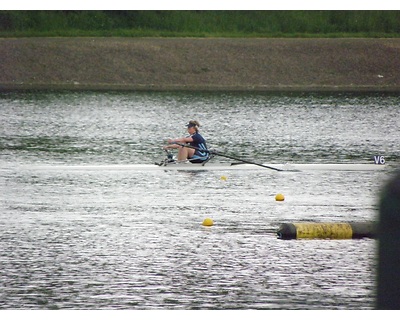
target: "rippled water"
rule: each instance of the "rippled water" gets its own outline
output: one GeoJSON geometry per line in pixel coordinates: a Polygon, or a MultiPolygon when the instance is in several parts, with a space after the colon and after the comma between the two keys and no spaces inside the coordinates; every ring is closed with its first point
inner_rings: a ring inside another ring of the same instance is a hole
{"type": "Polygon", "coordinates": [[[198,118],[211,148],[258,162],[279,163],[371,163],[374,155],[383,155],[390,169],[398,167],[400,158],[398,125],[400,98],[392,95],[296,95],[153,93],[46,93],[7,94],[0,95],[0,184],[0,309],[373,309],[375,297],[376,240],[278,240],[275,233],[280,223],[299,221],[335,222],[350,221],[359,222],[376,220],[376,207],[378,192],[391,171],[326,171],[278,172],[266,169],[247,171],[203,171],[197,172],[118,170],[71,170],[70,165],[152,163],[164,157],[161,148],[166,138],[184,135],[185,121],[198,118]],[[207,216],[214,220],[214,227],[204,227],[200,224],[207,216]],[[277,192],[285,195],[285,202],[275,202],[277,192]],[[34,169],[38,163],[49,169],[34,169]]]}

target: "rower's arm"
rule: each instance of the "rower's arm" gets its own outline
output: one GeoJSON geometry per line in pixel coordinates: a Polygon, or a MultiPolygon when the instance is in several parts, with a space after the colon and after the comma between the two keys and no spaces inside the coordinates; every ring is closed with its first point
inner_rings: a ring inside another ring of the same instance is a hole
{"type": "Polygon", "coordinates": [[[193,142],[193,138],[189,136],[190,137],[185,137],[174,139],[169,139],[168,142],[169,144],[180,143],[188,143],[193,142]]]}

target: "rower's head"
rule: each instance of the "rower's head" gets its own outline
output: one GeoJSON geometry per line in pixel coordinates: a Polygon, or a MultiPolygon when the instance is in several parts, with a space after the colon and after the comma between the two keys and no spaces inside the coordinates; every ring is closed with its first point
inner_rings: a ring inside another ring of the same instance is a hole
{"type": "Polygon", "coordinates": [[[194,120],[190,120],[188,124],[186,126],[188,129],[189,133],[191,132],[195,133],[193,132],[198,132],[200,125],[198,121],[194,120]]]}

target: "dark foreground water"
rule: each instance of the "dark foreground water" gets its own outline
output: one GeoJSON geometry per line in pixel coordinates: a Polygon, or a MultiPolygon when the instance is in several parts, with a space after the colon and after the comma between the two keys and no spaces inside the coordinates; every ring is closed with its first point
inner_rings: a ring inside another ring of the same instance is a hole
{"type": "Polygon", "coordinates": [[[278,240],[275,233],[281,223],[305,221],[328,222],[363,222],[377,220],[377,197],[382,186],[399,163],[399,97],[383,95],[257,95],[245,94],[93,93],[3,94],[0,101],[0,309],[347,309],[373,309],[375,300],[376,240],[278,240]],[[373,171],[326,171],[280,172],[262,168],[250,171],[204,171],[196,172],[121,170],[112,169],[112,165],[153,163],[164,157],[161,147],[167,138],[185,135],[184,123],[191,119],[199,120],[210,148],[259,162],[276,163],[372,163],[375,155],[384,156],[388,169],[373,171]],[[202,222],[207,216],[214,220],[214,227],[203,227],[202,222]],[[285,202],[274,201],[277,193],[285,194],[285,202]],[[73,170],[73,165],[85,165],[89,170],[73,170]],[[90,170],[90,166],[104,164],[103,170],[90,170]]]}

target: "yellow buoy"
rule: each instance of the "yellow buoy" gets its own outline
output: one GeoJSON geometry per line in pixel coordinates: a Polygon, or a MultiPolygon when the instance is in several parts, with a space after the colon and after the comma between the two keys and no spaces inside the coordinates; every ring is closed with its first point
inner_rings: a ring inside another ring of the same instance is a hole
{"type": "Polygon", "coordinates": [[[202,224],[203,226],[207,226],[208,227],[213,226],[213,220],[211,218],[207,218],[205,219],[204,219],[202,224]]]}
{"type": "Polygon", "coordinates": [[[280,193],[276,195],[275,198],[276,201],[284,201],[285,198],[283,194],[280,193]]]}
{"type": "Polygon", "coordinates": [[[226,181],[227,181],[227,177],[223,175],[223,176],[220,177],[221,180],[226,181]]]}

